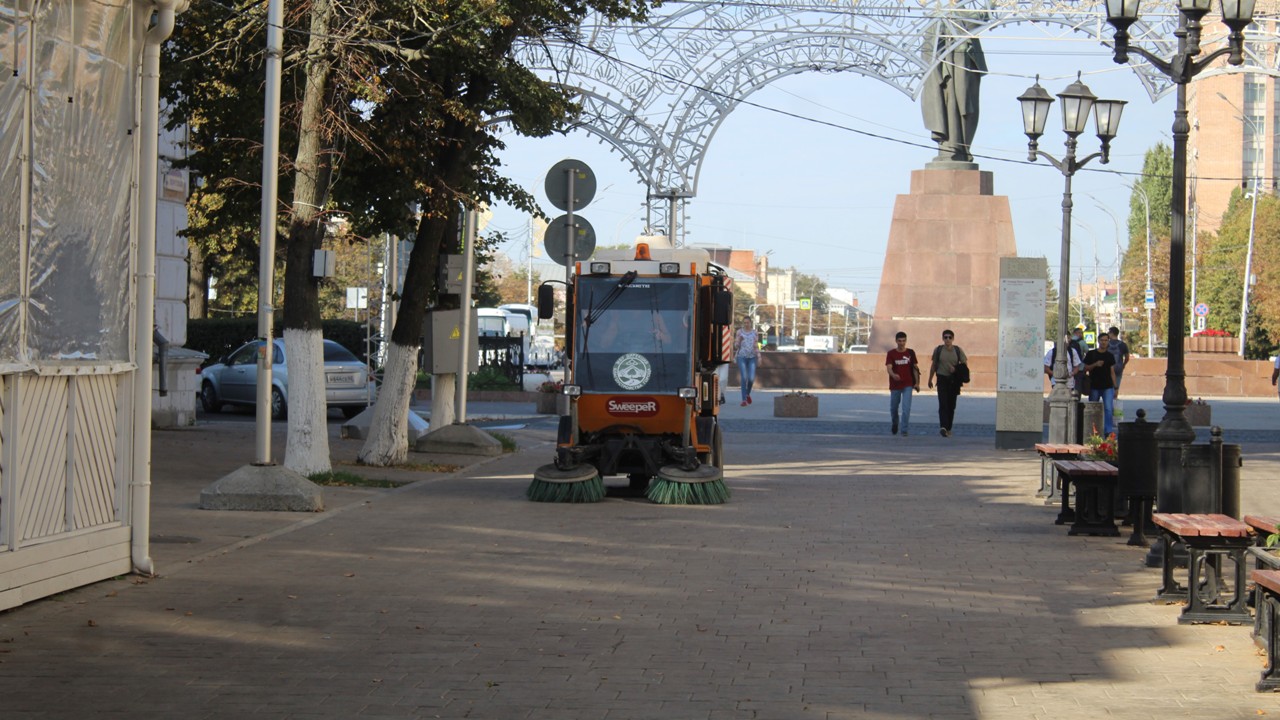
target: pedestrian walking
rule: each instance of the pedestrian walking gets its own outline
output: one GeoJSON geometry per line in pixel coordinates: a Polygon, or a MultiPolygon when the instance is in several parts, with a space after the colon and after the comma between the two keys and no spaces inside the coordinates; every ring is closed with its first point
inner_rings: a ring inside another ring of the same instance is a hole
{"type": "Polygon", "coordinates": [[[1109,335],[1100,335],[1095,348],[1087,353],[1084,359],[1084,367],[1089,376],[1089,400],[1095,402],[1101,400],[1103,404],[1104,422],[1103,436],[1108,436],[1115,431],[1113,413],[1114,409],[1115,361],[1109,350],[1109,335]]]}
{"type": "MultiPolygon", "coordinates": [[[[1273,372],[1271,376],[1271,383],[1273,386],[1277,386],[1277,382],[1280,377],[1280,356],[1279,354],[1275,360],[1273,372]]],[[[1278,386],[1278,391],[1280,391],[1280,386],[1278,386]]]]}
{"type": "MultiPolygon", "coordinates": [[[[1076,378],[1083,364],[1083,360],[1069,341],[1066,345],[1067,349],[1066,376],[1066,385],[1069,390],[1076,390],[1076,378]]],[[[1056,361],[1056,345],[1046,353],[1043,363],[1045,375],[1049,377],[1052,386],[1056,384],[1054,377],[1054,365],[1056,361]]]]}
{"type": "Polygon", "coordinates": [[[759,354],[759,333],[753,326],[752,318],[746,317],[735,334],[734,344],[735,358],[740,372],[741,406],[745,407],[752,404],[751,394],[755,379],[759,354]]]}
{"type": "Polygon", "coordinates": [[[943,343],[933,350],[927,387],[934,388],[936,378],[939,409],[940,434],[945,437],[951,437],[957,400],[963,383],[957,372],[957,367],[961,364],[967,365],[967,357],[962,348],[954,344],[954,332],[947,328],[942,335],[943,343]]]}
{"type": "Polygon", "coordinates": [[[918,391],[920,374],[917,357],[913,350],[907,347],[907,336],[905,332],[898,332],[895,337],[896,347],[887,352],[885,365],[889,379],[890,399],[891,433],[897,435],[900,428],[902,436],[908,436],[910,411],[913,391],[918,391]],[[901,410],[901,424],[899,420],[899,410],[901,410]]]}
{"type": "Polygon", "coordinates": [[[1130,350],[1128,346],[1120,337],[1119,328],[1114,326],[1109,329],[1108,334],[1110,339],[1107,348],[1115,360],[1114,370],[1115,380],[1114,394],[1118,398],[1122,379],[1123,371],[1130,359],[1130,350]]]}

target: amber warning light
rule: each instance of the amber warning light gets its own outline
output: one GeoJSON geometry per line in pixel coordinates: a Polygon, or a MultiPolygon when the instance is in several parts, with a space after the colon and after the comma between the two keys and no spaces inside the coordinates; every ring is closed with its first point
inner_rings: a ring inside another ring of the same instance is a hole
{"type": "Polygon", "coordinates": [[[634,259],[638,261],[643,260],[647,261],[652,259],[651,257],[648,243],[641,242],[637,244],[636,249],[635,257],[634,259]]]}

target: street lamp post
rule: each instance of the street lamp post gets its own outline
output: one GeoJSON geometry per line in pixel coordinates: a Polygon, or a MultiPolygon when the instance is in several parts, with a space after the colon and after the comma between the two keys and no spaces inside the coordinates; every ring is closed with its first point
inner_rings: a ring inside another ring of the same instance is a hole
{"type": "Polygon", "coordinates": [[[1110,140],[1115,137],[1125,101],[1098,100],[1087,87],[1078,79],[1061,92],[1063,130],[1067,137],[1065,157],[1060,160],[1038,149],[1038,139],[1043,134],[1050,106],[1054,101],[1036,79],[1036,83],[1018,98],[1022,107],[1024,130],[1029,139],[1028,159],[1033,162],[1039,157],[1046,159],[1063,174],[1065,183],[1061,207],[1063,212],[1059,287],[1058,332],[1055,340],[1054,385],[1050,396],[1049,443],[1071,443],[1072,428],[1071,415],[1072,397],[1067,385],[1069,348],[1067,333],[1069,307],[1071,216],[1072,206],[1072,175],[1096,158],[1104,164],[1109,160],[1110,140]],[[1085,130],[1091,108],[1094,114],[1097,134],[1101,144],[1101,150],[1082,159],[1076,158],[1077,138],[1085,130]]]}
{"type": "MultiPolygon", "coordinates": [[[[1180,13],[1176,32],[1177,50],[1170,60],[1163,60],[1139,46],[1130,47],[1128,28],[1138,20],[1140,0],[1106,0],[1108,21],[1114,28],[1114,61],[1127,64],[1131,52],[1145,59],[1175,84],[1175,108],[1172,128],[1173,150],[1170,257],[1166,381],[1162,399],[1166,412],[1155,433],[1159,446],[1157,502],[1162,512],[1186,512],[1185,505],[1191,494],[1190,477],[1181,471],[1181,448],[1194,440],[1195,434],[1185,415],[1187,396],[1185,383],[1184,340],[1186,315],[1185,296],[1185,259],[1187,146],[1190,129],[1186,107],[1186,85],[1217,58],[1227,55],[1230,65],[1243,65],[1244,29],[1252,20],[1254,0],[1221,0],[1223,23],[1231,30],[1227,46],[1200,58],[1201,20],[1209,10],[1213,0],[1177,0],[1180,13]]],[[[1197,497],[1213,497],[1207,489],[1198,489],[1197,497]]]]}

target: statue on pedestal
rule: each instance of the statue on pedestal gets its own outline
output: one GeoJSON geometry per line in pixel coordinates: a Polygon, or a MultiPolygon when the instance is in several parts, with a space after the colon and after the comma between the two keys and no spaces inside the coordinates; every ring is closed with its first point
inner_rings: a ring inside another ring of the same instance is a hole
{"type": "Polygon", "coordinates": [[[960,164],[976,168],[970,151],[979,117],[979,88],[982,75],[988,71],[979,38],[967,38],[946,52],[946,47],[957,34],[948,30],[959,23],[937,20],[927,33],[923,54],[926,62],[940,61],[926,79],[921,97],[921,108],[925,126],[938,144],[939,153],[929,165],[933,167],[960,164]]]}

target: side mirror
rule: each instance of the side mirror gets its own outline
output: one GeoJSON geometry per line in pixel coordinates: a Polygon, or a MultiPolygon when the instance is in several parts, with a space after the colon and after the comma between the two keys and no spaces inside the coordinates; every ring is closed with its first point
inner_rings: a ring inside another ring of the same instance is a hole
{"type": "Polygon", "coordinates": [[[718,289],[713,291],[712,323],[719,325],[733,325],[733,295],[732,291],[723,289],[718,289]]]}
{"type": "Polygon", "coordinates": [[[538,309],[538,317],[540,320],[551,319],[554,315],[554,287],[550,284],[545,283],[538,286],[538,292],[537,301],[538,309]]]}

